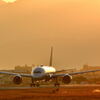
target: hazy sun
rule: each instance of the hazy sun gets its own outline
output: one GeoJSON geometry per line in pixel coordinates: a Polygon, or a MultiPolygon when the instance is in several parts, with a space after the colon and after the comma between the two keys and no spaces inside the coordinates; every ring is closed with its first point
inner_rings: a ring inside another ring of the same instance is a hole
{"type": "Polygon", "coordinates": [[[7,3],[12,3],[16,1],[17,0],[1,0],[7,3]]]}

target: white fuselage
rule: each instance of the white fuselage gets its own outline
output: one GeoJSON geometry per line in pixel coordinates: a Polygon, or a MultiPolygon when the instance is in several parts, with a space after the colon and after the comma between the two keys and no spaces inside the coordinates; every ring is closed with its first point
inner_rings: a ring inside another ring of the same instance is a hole
{"type": "Polygon", "coordinates": [[[39,66],[35,68],[34,68],[31,73],[33,77],[34,78],[39,79],[37,78],[41,78],[49,74],[57,72],[55,71],[57,70],[53,67],[45,66],[39,66]]]}

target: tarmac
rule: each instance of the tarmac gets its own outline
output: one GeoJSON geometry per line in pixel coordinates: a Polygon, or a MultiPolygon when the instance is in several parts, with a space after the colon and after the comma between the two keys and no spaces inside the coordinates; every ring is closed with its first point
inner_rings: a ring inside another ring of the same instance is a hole
{"type": "Polygon", "coordinates": [[[38,88],[34,87],[36,88],[26,87],[1,87],[0,90],[0,100],[100,100],[100,85],[95,85],[91,84],[93,85],[62,85],[61,87],[57,88],[56,88],[52,86],[42,86],[38,88]]]}

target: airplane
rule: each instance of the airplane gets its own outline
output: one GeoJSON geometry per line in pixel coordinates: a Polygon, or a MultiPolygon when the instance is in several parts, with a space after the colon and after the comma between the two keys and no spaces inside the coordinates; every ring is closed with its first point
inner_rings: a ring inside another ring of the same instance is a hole
{"type": "Polygon", "coordinates": [[[14,83],[18,85],[22,83],[23,82],[22,77],[26,77],[31,78],[31,82],[30,86],[32,87],[36,87],[34,86],[38,87],[40,86],[40,82],[43,81],[47,82],[51,80],[55,81],[54,82],[54,86],[57,87],[61,86],[60,85],[59,78],[61,78],[63,83],[65,84],[69,84],[72,80],[72,76],[75,75],[87,73],[91,72],[95,72],[100,71],[100,69],[96,70],[83,71],[79,72],[64,73],[60,73],[65,71],[67,70],[61,70],[57,71],[53,66],[52,68],[53,54],[53,47],[51,47],[50,62],[49,66],[42,65],[38,66],[37,67],[32,69],[31,74],[25,74],[21,73],[23,74],[18,73],[4,72],[0,72],[0,74],[5,74],[14,76],[13,81],[14,83]]]}

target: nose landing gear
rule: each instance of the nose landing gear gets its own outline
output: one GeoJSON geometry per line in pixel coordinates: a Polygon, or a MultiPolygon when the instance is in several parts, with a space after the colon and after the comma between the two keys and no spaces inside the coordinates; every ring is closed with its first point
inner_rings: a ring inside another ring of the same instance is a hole
{"type": "Polygon", "coordinates": [[[33,87],[39,87],[41,85],[38,83],[34,84],[36,83],[31,83],[30,86],[33,87]]]}
{"type": "Polygon", "coordinates": [[[36,84],[32,78],[32,83],[29,85],[32,87],[39,87],[40,86],[39,82],[36,82],[36,84]]]}
{"type": "Polygon", "coordinates": [[[56,87],[60,87],[60,83],[55,83],[54,86],[56,87]]]}
{"type": "Polygon", "coordinates": [[[31,87],[35,87],[37,85],[33,83],[30,84],[31,87]]]}

